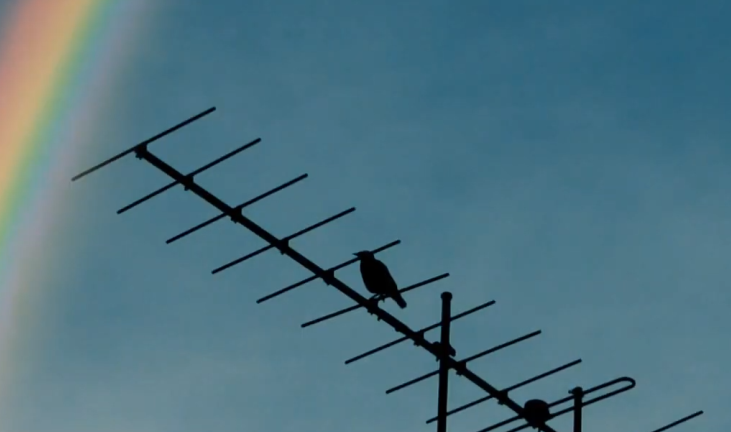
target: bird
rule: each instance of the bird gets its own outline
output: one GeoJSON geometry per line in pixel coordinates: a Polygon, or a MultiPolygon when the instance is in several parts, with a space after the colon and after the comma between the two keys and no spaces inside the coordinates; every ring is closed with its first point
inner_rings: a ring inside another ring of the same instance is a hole
{"type": "Polygon", "coordinates": [[[387,267],[384,263],[376,259],[371,251],[363,251],[353,254],[360,259],[360,270],[364,285],[368,291],[379,296],[392,298],[403,310],[408,305],[401,295],[396,284],[387,267]]]}

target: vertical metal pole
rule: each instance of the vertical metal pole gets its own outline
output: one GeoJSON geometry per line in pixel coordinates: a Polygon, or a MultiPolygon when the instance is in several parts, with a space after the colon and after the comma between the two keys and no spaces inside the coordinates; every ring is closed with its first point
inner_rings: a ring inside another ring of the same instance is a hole
{"type": "Polygon", "coordinates": [[[449,368],[448,363],[444,360],[449,357],[450,347],[450,329],[451,307],[452,294],[444,291],[441,295],[442,302],[441,319],[441,332],[440,345],[441,357],[439,360],[439,378],[438,389],[437,432],[447,432],[447,414],[448,406],[447,402],[448,398],[448,384],[449,368]]]}
{"type": "Polygon", "coordinates": [[[582,411],[584,391],[581,387],[576,387],[569,392],[573,395],[574,407],[573,414],[574,412],[573,421],[573,432],[582,432],[582,411]]]}

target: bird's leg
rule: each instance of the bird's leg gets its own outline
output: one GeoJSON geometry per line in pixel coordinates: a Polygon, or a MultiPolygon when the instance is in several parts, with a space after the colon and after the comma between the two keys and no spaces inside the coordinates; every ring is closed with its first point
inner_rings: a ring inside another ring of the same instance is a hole
{"type": "Polygon", "coordinates": [[[330,281],[334,280],[335,275],[335,271],[331,268],[324,271],[324,275],[323,280],[328,286],[331,285],[330,281]]]}
{"type": "MultiPolygon", "coordinates": [[[[379,300],[379,296],[377,293],[366,300],[367,304],[368,302],[370,306],[374,308],[378,306],[377,305],[379,300]]],[[[372,311],[371,314],[373,314],[372,311]]]]}
{"type": "Polygon", "coordinates": [[[367,299],[366,301],[375,307],[380,301],[384,301],[385,297],[381,294],[374,294],[374,295],[367,299]]]}
{"type": "MultiPolygon", "coordinates": [[[[502,397],[506,398],[510,395],[508,395],[508,390],[499,390],[499,394],[500,393],[502,397]]],[[[504,403],[500,401],[498,401],[499,406],[500,405],[504,405],[504,403]]]]}
{"type": "MultiPolygon", "coordinates": [[[[185,176],[188,181],[193,182],[194,182],[194,178],[195,176],[191,174],[189,174],[185,176]]],[[[189,189],[187,186],[183,188],[185,191],[189,191],[189,189]]]]}
{"type": "MultiPolygon", "coordinates": [[[[465,361],[463,360],[458,362],[462,367],[466,368],[467,365],[465,361]]],[[[458,372],[460,371],[455,370],[457,376],[462,376],[462,373],[458,372]]]]}
{"type": "MultiPolygon", "coordinates": [[[[384,296],[380,294],[375,294],[366,300],[370,305],[370,306],[374,308],[378,308],[378,302],[384,300],[384,296]]],[[[371,313],[370,311],[371,315],[373,315],[372,311],[371,313]]],[[[378,318],[378,321],[380,321],[380,318],[378,318]]]]}
{"type": "Polygon", "coordinates": [[[280,252],[283,256],[285,254],[285,250],[290,247],[289,246],[289,239],[285,238],[284,239],[280,239],[275,245],[275,246],[280,252]]]}

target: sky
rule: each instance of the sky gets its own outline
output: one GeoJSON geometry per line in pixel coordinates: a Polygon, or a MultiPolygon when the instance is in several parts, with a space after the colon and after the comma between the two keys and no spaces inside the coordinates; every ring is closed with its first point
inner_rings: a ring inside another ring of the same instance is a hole
{"type": "MultiPolygon", "coordinates": [[[[175,0],[158,4],[120,72],[87,151],[78,162],[78,172],[213,105],[218,112],[155,144],[150,150],[183,172],[191,170],[255,138],[263,142],[198,178],[200,183],[230,204],[239,203],[306,172],[309,179],[249,208],[245,215],[281,237],[355,205],[357,212],[292,242],[295,248],[325,268],[349,259],[352,253],[400,239],[403,243],[380,255],[403,286],[449,271],[451,277],[406,295],[408,309],[383,306],[415,329],[438,321],[440,292],[452,291],[455,313],[492,299],[496,305],[453,324],[453,341],[460,358],[539,329],[543,335],[471,363],[470,368],[496,387],[504,387],[581,357],[583,364],[511,394],[516,401],[563,398],[574,385],[591,386],[625,375],[638,380],[635,389],[585,409],[585,430],[648,432],[702,408],[706,414],[675,430],[719,432],[731,426],[726,402],[731,395],[729,332],[731,225],[728,112],[731,107],[730,2],[710,0],[698,3],[667,0],[592,2],[478,1],[215,1],[175,0]]],[[[0,412],[2,432],[72,432],[315,431],[434,430],[423,422],[436,413],[436,378],[386,396],[385,389],[437,368],[427,353],[407,343],[346,367],[342,361],[396,337],[392,329],[361,311],[304,330],[299,324],[350,304],[345,296],[319,281],[258,305],[255,299],[310,275],[275,251],[213,276],[209,270],[263,246],[262,241],[241,227],[223,221],[169,246],[163,241],[217,213],[194,195],[176,189],[119,217],[114,211],[169,181],[146,163],[128,158],[62,189],[68,206],[59,208],[50,244],[59,259],[42,264],[55,275],[46,287],[33,287],[38,305],[18,346],[0,412]]],[[[513,413],[490,402],[449,418],[451,432],[474,432],[513,413]]],[[[465,379],[453,376],[449,395],[452,408],[484,394],[465,379]]],[[[356,266],[337,273],[344,282],[364,293],[356,266]]],[[[570,431],[570,419],[551,422],[559,432],[570,431]]]]}

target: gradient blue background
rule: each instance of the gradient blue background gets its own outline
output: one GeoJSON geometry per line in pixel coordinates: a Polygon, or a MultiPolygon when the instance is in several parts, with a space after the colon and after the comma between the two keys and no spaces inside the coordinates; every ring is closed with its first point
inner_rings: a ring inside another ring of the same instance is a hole
{"type": "MultiPolygon", "coordinates": [[[[540,328],[544,335],[473,363],[472,369],[499,388],[580,357],[584,364],[514,393],[516,401],[561,398],[575,385],[591,386],[625,374],[638,380],[636,390],[586,409],[584,430],[647,432],[701,408],[707,414],[676,430],[718,432],[729,430],[729,335],[731,225],[729,124],[731,3],[724,1],[492,1],[175,1],[160,3],[114,88],[115,101],[101,119],[93,150],[79,161],[79,171],[214,104],[220,111],[152,147],[152,151],[185,172],[259,136],[264,142],[199,179],[202,184],[234,205],[307,171],[311,178],[249,209],[246,214],[277,235],[285,235],[354,205],[357,212],[296,242],[294,247],[325,267],[348,259],[351,253],[401,239],[404,243],[382,255],[402,286],[448,271],[452,277],[407,296],[408,310],[385,306],[414,328],[438,319],[440,291],[452,290],[456,312],[494,298],[498,305],[454,325],[454,341],[462,357],[540,328]]],[[[343,295],[318,281],[261,306],[255,299],[309,275],[294,263],[274,252],[212,277],[209,270],[263,245],[258,238],[224,221],[171,246],[163,240],[215,214],[215,210],[178,189],[119,218],[114,210],[166,183],[165,176],[131,157],[64,189],[70,205],[60,213],[63,259],[53,263],[54,285],[42,288],[43,315],[36,317],[13,367],[14,390],[1,409],[0,424],[6,432],[388,431],[434,430],[423,423],[436,410],[436,379],[385,397],[383,390],[436,367],[434,359],[407,344],[347,367],[342,360],[394,338],[393,330],[360,312],[303,331],[298,324],[349,304],[343,295]]],[[[450,432],[473,432],[512,413],[493,403],[450,417],[450,432]]],[[[455,377],[451,391],[452,407],[482,395],[474,385],[455,377]]],[[[338,274],[345,282],[363,292],[355,266],[338,274]]],[[[560,432],[570,431],[570,419],[552,422],[560,432]]]]}

